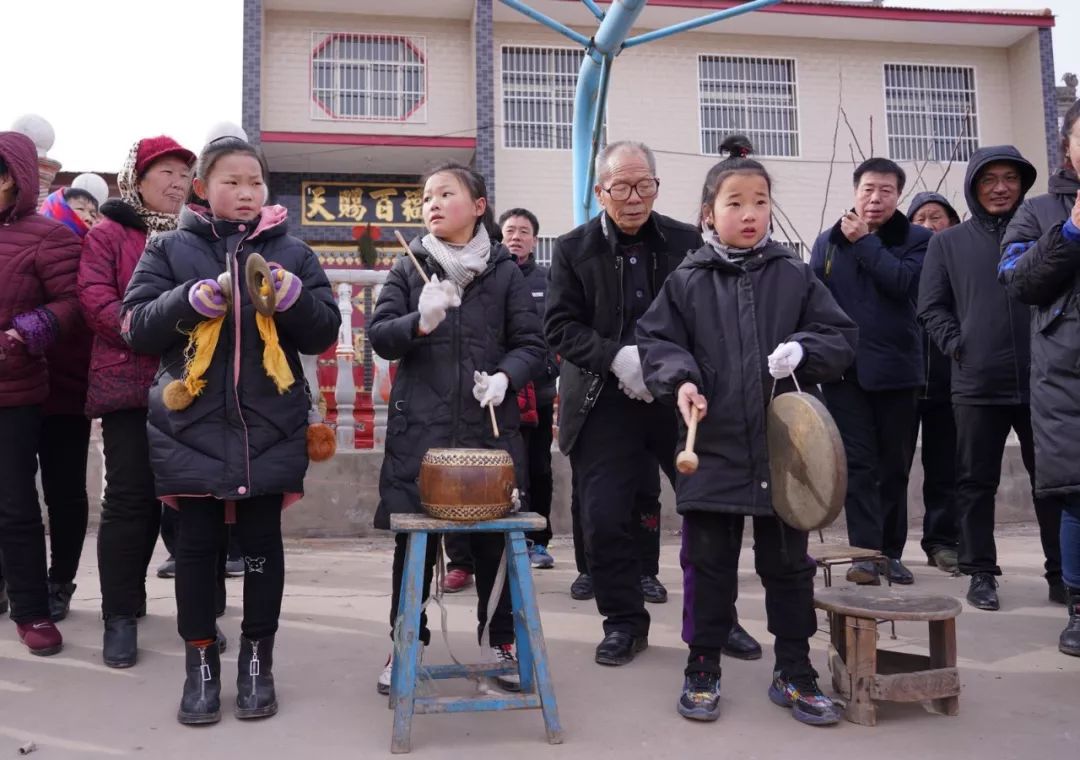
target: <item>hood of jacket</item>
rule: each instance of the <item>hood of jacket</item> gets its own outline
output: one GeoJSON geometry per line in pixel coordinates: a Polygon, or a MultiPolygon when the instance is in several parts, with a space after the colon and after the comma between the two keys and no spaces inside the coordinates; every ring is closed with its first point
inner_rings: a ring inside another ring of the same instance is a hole
{"type": "Polygon", "coordinates": [[[702,268],[715,269],[734,274],[740,273],[748,269],[754,269],[773,259],[782,258],[798,259],[790,249],[769,240],[760,250],[737,261],[728,258],[723,255],[711,245],[707,244],[687,255],[677,269],[702,268]]]}
{"type": "Polygon", "coordinates": [[[16,186],[16,195],[14,204],[6,210],[0,209],[0,213],[5,217],[0,220],[12,222],[34,213],[38,204],[39,183],[36,146],[31,139],[22,133],[9,131],[0,133],[0,155],[14,179],[16,186]]]}
{"type": "Polygon", "coordinates": [[[240,222],[231,220],[215,219],[205,207],[195,204],[188,204],[181,210],[179,229],[189,231],[209,240],[224,239],[232,235],[245,233],[249,240],[263,240],[287,234],[287,211],[284,207],[276,205],[263,207],[258,218],[249,222],[240,222]],[[253,224],[255,228],[253,232],[246,232],[253,224]]]}
{"type": "Polygon", "coordinates": [[[914,218],[918,210],[928,203],[936,203],[944,208],[949,218],[952,225],[956,225],[960,223],[960,217],[954,208],[944,196],[935,192],[924,191],[919,193],[914,196],[906,213],[909,220],[914,218]]]}
{"type": "Polygon", "coordinates": [[[1075,196],[1080,189],[1080,180],[1071,167],[1061,169],[1056,172],[1049,178],[1048,185],[1048,192],[1052,194],[1064,196],[1075,196]]]}
{"type": "Polygon", "coordinates": [[[1037,171],[1033,164],[1023,157],[1018,149],[1011,145],[999,145],[980,148],[973,153],[969,161],[965,178],[965,197],[969,210],[974,218],[982,225],[991,230],[1004,229],[1036,180],[1037,171]],[[1021,192],[1015,206],[1006,215],[991,215],[978,200],[976,182],[979,173],[988,165],[995,162],[1009,162],[1016,166],[1021,176],[1021,192]]]}

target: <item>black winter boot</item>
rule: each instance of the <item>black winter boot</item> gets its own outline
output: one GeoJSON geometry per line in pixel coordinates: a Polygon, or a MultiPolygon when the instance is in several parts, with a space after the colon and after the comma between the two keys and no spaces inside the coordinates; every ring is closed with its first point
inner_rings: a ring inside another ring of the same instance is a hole
{"type": "Polygon", "coordinates": [[[1080,656],[1080,588],[1066,587],[1069,620],[1066,627],[1061,633],[1059,641],[1059,648],[1062,653],[1074,656],[1080,656]]]}
{"type": "Polygon", "coordinates": [[[272,672],[274,636],[269,636],[259,640],[252,640],[241,634],[237,679],[237,695],[235,715],[238,719],[251,719],[273,716],[278,710],[272,672]]]}
{"type": "Polygon", "coordinates": [[[216,641],[202,647],[185,642],[185,664],[186,678],[183,688],[182,698],[177,718],[181,724],[192,725],[217,723],[220,719],[220,652],[216,641]]]}
{"type": "Polygon", "coordinates": [[[137,660],[137,625],[135,616],[106,616],[104,620],[104,628],[102,657],[105,665],[112,668],[128,668],[134,666],[137,660]]]}

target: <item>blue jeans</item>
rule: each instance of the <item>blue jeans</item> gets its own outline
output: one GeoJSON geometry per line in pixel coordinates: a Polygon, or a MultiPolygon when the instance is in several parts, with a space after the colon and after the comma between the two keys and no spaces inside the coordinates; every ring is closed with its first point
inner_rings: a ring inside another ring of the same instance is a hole
{"type": "Polygon", "coordinates": [[[1062,574],[1065,585],[1073,589],[1080,589],[1080,496],[1073,495],[1064,500],[1060,535],[1062,558],[1062,574]]]}

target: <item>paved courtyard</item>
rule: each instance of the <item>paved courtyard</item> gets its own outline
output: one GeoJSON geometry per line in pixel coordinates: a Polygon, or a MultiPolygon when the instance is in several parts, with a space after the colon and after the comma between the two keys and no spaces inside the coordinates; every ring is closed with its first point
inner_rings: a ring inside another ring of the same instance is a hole
{"type": "MultiPolygon", "coordinates": [[[[958,649],[963,689],[958,717],[933,716],[918,705],[885,706],[874,729],[847,723],[821,730],[800,725],[764,696],[771,671],[771,646],[759,662],[724,661],[722,718],[715,724],[690,724],[674,712],[686,650],[679,638],[681,601],[676,536],[665,539],[661,575],[672,595],[668,604],[654,607],[650,648],[628,667],[605,669],[592,663],[592,652],[602,633],[593,602],[573,602],[566,591],[574,575],[570,545],[555,541],[556,568],[535,573],[566,742],[560,746],[547,746],[539,711],[415,717],[412,756],[474,760],[520,758],[740,758],[949,758],[1071,760],[1080,757],[1080,659],[1059,655],[1055,643],[1065,620],[1064,608],[1048,603],[1037,536],[1031,527],[1000,527],[1002,611],[994,613],[965,609],[958,621],[958,649]]],[[[140,663],[131,670],[109,670],[100,663],[101,633],[95,547],[88,539],[71,617],[60,626],[67,644],[58,657],[32,658],[18,642],[12,622],[0,622],[0,758],[15,757],[20,746],[33,741],[40,759],[101,757],[271,759],[275,758],[388,757],[392,714],[373,686],[389,652],[388,616],[391,545],[387,540],[289,542],[284,606],[275,655],[280,714],[268,721],[240,723],[225,709],[220,725],[201,728],[182,727],[174,720],[182,679],[182,650],[176,634],[171,581],[149,580],[149,616],[140,623],[140,663]]],[[[450,643],[459,659],[475,659],[475,594],[471,591],[448,598],[450,643]]],[[[745,627],[768,644],[762,589],[753,573],[748,544],[742,558],[739,610],[745,627]]],[[[223,707],[233,696],[241,580],[229,580],[229,610],[221,622],[231,644],[223,665],[223,707]]],[[[912,541],[907,550],[920,590],[962,596],[967,584],[917,562],[918,544],[912,541]]],[[[882,634],[882,646],[926,651],[926,624],[899,624],[896,642],[882,634]]],[[[813,660],[827,686],[824,634],[813,639],[813,660]]],[[[450,662],[440,636],[436,635],[425,661],[450,662]]],[[[448,693],[467,693],[467,684],[439,686],[448,693]]]]}

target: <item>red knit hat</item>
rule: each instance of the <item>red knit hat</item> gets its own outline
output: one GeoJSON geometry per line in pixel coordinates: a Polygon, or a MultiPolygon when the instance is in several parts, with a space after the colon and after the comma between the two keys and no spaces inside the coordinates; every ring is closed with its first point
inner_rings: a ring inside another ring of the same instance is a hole
{"type": "Polygon", "coordinates": [[[196,162],[196,155],[183,147],[172,138],[164,135],[155,137],[142,139],[139,143],[134,170],[137,177],[141,177],[150,166],[157,160],[166,156],[174,156],[184,162],[190,167],[196,162]]]}

